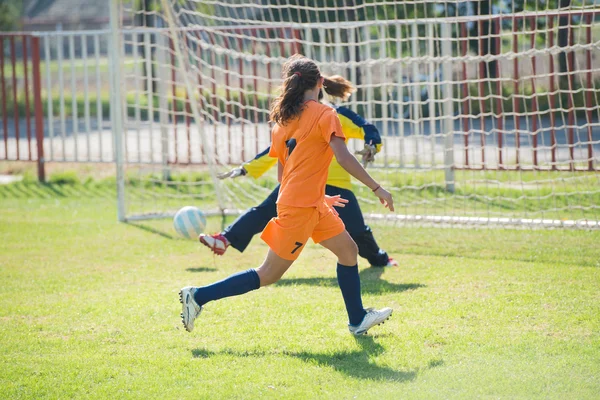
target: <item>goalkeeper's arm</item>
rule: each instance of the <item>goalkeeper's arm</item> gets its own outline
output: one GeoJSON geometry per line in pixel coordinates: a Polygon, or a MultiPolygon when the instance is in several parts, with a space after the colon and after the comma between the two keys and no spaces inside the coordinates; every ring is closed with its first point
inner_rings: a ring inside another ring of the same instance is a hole
{"type": "Polygon", "coordinates": [[[227,172],[218,175],[218,179],[234,178],[247,175],[255,179],[260,177],[277,163],[277,159],[269,156],[270,147],[255,156],[255,158],[227,172]]]}
{"type": "Polygon", "coordinates": [[[373,162],[375,158],[375,154],[381,150],[382,142],[378,129],[374,125],[370,123],[361,116],[346,107],[338,106],[336,110],[341,121],[344,134],[348,139],[352,138],[365,140],[364,148],[356,153],[356,154],[361,156],[363,167],[367,167],[368,163],[373,162]]]}

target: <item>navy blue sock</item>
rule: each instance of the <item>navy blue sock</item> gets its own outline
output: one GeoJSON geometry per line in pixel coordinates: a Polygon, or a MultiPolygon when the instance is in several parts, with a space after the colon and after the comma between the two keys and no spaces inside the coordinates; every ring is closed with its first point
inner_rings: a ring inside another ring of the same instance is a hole
{"type": "Polygon", "coordinates": [[[338,263],[337,266],[337,277],[339,286],[344,300],[348,315],[350,325],[357,325],[361,323],[366,313],[363,307],[361,295],[361,290],[360,279],[357,265],[351,266],[345,266],[338,263]]]}
{"type": "Polygon", "coordinates": [[[202,306],[210,301],[218,300],[219,299],[243,294],[253,290],[259,289],[260,285],[260,279],[255,269],[250,269],[248,270],[234,274],[223,280],[214,283],[210,285],[198,288],[194,295],[194,299],[196,303],[202,306]]]}

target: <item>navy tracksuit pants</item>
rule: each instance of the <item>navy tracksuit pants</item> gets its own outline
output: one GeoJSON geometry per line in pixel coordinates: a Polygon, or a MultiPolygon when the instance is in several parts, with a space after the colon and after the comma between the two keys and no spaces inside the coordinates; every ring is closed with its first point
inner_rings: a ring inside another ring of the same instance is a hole
{"type": "MultiPolygon", "coordinates": [[[[373,266],[385,266],[389,258],[386,252],[380,249],[375,240],[370,227],[366,225],[357,199],[352,191],[334,186],[326,185],[326,194],[332,196],[339,195],[350,202],[343,208],[335,207],[348,232],[358,246],[360,256],[364,258],[373,266]]],[[[235,249],[243,253],[254,235],[263,231],[268,222],[277,215],[276,202],[279,189],[279,184],[266,199],[259,205],[249,209],[226,228],[223,234],[235,249]]]]}

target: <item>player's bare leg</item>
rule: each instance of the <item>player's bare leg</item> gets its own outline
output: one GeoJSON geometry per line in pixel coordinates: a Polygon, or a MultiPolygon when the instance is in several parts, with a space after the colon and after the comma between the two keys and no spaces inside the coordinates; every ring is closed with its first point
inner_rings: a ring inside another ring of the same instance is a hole
{"type": "Polygon", "coordinates": [[[260,287],[269,285],[278,281],[289,268],[294,261],[284,259],[275,254],[271,249],[268,253],[260,268],[252,269],[234,274],[225,279],[203,287],[194,287],[190,286],[182,288],[179,293],[180,301],[182,304],[182,310],[181,314],[182,322],[186,330],[190,333],[194,328],[194,323],[196,319],[201,313],[204,305],[210,301],[214,301],[219,299],[243,294],[260,287]]]}
{"type": "Polygon", "coordinates": [[[266,258],[260,267],[256,270],[260,278],[260,283],[261,287],[272,284],[278,281],[294,262],[293,260],[283,259],[270,249],[269,250],[266,258]]]}
{"type": "Polygon", "coordinates": [[[338,258],[338,263],[347,266],[353,266],[357,264],[358,252],[358,247],[347,231],[344,230],[342,233],[319,243],[321,245],[334,253],[338,258]]]}

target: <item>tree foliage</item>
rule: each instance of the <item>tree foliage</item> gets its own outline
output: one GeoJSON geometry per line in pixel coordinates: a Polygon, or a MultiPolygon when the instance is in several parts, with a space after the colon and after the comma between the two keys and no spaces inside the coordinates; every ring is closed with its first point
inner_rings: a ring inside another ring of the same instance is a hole
{"type": "Polygon", "coordinates": [[[262,0],[263,4],[271,6],[267,12],[270,20],[281,22],[311,23],[356,21],[390,20],[434,17],[434,7],[433,3],[420,0],[411,0],[397,1],[392,4],[378,0],[299,0],[293,3],[296,7],[281,7],[281,0],[262,0]]]}
{"type": "Polygon", "coordinates": [[[15,30],[19,29],[22,15],[23,7],[23,0],[0,0],[0,31],[8,31],[15,30]]]}

